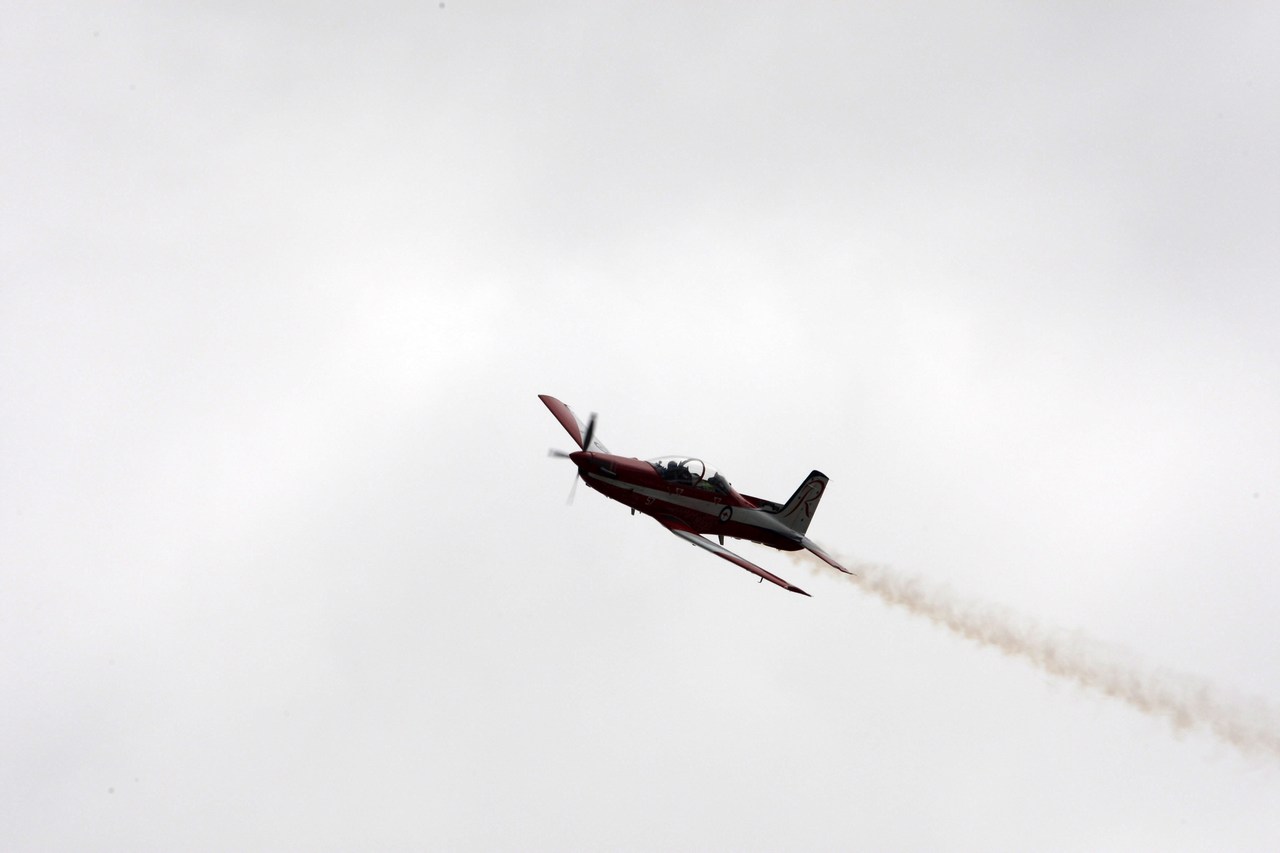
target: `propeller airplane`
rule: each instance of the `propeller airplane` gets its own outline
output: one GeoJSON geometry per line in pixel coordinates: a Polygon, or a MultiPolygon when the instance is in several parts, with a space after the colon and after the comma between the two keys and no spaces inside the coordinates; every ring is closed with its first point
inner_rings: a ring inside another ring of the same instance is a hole
{"type": "Polygon", "coordinates": [[[611,454],[595,435],[596,414],[584,424],[565,403],[548,395],[538,396],[581,449],[572,453],[551,449],[550,456],[570,459],[578,468],[573,487],[580,480],[605,496],[628,506],[632,511],[651,516],[673,534],[789,591],[808,596],[808,593],[724,547],[724,537],[744,539],[786,551],[807,550],[842,572],[853,574],[805,536],[829,478],[815,469],[784,504],[739,493],[722,475],[707,467],[700,459],[682,456],[663,457],[647,461],[611,454]],[[704,535],[716,535],[718,545],[704,535]]]}

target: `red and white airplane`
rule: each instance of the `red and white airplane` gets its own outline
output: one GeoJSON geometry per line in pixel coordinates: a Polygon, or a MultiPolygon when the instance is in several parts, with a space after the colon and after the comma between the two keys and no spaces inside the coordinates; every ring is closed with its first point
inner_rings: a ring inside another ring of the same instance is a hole
{"type": "Polygon", "coordinates": [[[808,596],[803,590],[723,547],[725,536],[749,540],[785,551],[807,550],[842,572],[853,574],[805,536],[829,478],[814,470],[784,504],[739,493],[722,475],[708,468],[700,459],[683,456],[663,457],[647,461],[611,454],[595,436],[595,413],[584,425],[566,404],[546,394],[539,397],[581,449],[573,453],[551,450],[551,455],[573,460],[584,483],[606,496],[653,518],[677,536],[790,591],[808,596]],[[705,538],[702,534],[716,534],[719,545],[705,538]]]}

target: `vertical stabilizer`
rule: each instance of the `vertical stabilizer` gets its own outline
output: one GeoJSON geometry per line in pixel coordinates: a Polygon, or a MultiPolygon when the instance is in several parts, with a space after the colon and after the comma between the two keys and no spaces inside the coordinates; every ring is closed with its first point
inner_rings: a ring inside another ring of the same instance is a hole
{"type": "Polygon", "coordinates": [[[779,521],[802,536],[806,533],[829,478],[815,469],[776,514],[779,521]]]}

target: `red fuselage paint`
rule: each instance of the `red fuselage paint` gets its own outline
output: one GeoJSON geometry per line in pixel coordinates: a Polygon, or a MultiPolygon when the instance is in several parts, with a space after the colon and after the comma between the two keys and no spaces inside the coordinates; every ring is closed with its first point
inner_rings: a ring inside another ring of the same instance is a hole
{"type": "Polygon", "coordinates": [[[673,482],[662,477],[650,463],[635,458],[595,452],[577,451],[569,455],[584,482],[596,491],[641,513],[654,517],[676,518],[697,533],[749,540],[780,550],[794,551],[803,548],[797,537],[790,537],[755,524],[747,524],[735,519],[736,510],[758,510],[762,504],[726,485],[719,491],[707,481],[700,479],[695,482],[673,482]]]}

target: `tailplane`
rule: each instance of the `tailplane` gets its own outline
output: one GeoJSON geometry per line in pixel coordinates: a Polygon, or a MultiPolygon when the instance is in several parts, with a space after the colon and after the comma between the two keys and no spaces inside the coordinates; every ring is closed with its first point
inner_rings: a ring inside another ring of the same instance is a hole
{"type": "Polygon", "coordinates": [[[833,557],[827,553],[811,540],[804,536],[801,543],[804,548],[818,557],[833,567],[846,574],[857,576],[857,573],[843,566],[833,557]]]}

